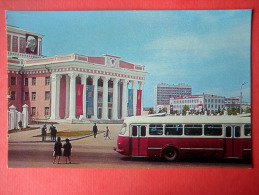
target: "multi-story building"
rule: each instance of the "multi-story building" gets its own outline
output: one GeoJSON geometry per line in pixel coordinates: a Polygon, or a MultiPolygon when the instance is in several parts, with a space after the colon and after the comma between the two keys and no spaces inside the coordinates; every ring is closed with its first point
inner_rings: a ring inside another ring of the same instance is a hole
{"type": "Polygon", "coordinates": [[[31,118],[44,119],[75,119],[79,117],[84,118],[99,119],[103,120],[112,119],[116,120],[121,119],[126,116],[136,115],[140,115],[142,111],[142,89],[147,72],[145,72],[145,66],[131,63],[124,61],[119,57],[110,55],[104,55],[100,57],[87,56],[74,53],[72,54],[47,57],[42,56],[42,43],[43,35],[11,26],[7,26],[8,56],[8,64],[9,106],[14,105],[20,112],[23,104],[29,105],[29,114],[31,118]]]}
{"type": "Polygon", "coordinates": [[[205,94],[201,95],[195,95],[176,97],[170,98],[170,110],[173,111],[177,111],[178,113],[182,113],[183,108],[186,106],[188,106],[191,112],[192,111],[197,112],[206,111],[212,114],[213,113],[221,111],[225,108],[225,97],[213,95],[205,94]]]}
{"type": "Polygon", "coordinates": [[[192,94],[192,87],[188,85],[181,83],[177,85],[171,85],[163,83],[160,83],[154,87],[154,110],[157,112],[164,107],[168,109],[169,107],[170,102],[170,98],[183,96],[192,94]]]}

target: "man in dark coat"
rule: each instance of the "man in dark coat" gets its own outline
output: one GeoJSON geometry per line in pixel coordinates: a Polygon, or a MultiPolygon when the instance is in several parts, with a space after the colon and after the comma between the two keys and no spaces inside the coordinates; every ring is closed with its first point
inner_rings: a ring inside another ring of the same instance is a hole
{"type": "Polygon", "coordinates": [[[51,141],[55,140],[54,139],[53,135],[54,129],[54,127],[52,123],[49,129],[51,136],[51,141]]]}
{"type": "Polygon", "coordinates": [[[42,128],[42,141],[45,141],[46,140],[47,128],[45,124],[42,128]]]}
{"type": "Polygon", "coordinates": [[[53,140],[56,141],[57,129],[54,125],[53,132],[53,140]]]}
{"type": "Polygon", "coordinates": [[[94,138],[96,138],[97,133],[98,129],[96,123],[95,123],[93,127],[94,138]]]}

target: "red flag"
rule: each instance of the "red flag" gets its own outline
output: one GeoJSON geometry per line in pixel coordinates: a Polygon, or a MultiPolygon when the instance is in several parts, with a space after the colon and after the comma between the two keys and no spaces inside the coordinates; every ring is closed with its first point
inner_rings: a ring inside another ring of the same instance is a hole
{"type": "Polygon", "coordinates": [[[137,90],[137,110],[136,115],[141,115],[141,111],[142,97],[142,90],[137,90]]]}
{"type": "Polygon", "coordinates": [[[83,114],[83,85],[79,84],[76,84],[76,116],[84,115],[83,114]]]}

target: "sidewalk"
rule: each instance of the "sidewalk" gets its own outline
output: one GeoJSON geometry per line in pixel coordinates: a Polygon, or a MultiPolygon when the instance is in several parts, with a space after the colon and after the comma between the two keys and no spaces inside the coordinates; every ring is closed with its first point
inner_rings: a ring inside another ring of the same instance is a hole
{"type": "MultiPolygon", "coordinates": [[[[42,125],[29,125],[32,127],[40,127],[39,129],[27,131],[23,131],[9,134],[8,138],[8,142],[11,143],[27,143],[32,142],[30,143],[37,142],[45,143],[55,142],[50,140],[50,136],[46,136],[46,141],[42,141],[41,133],[41,131],[42,125]],[[40,137],[35,137],[35,136],[39,136],[40,137]]],[[[53,125],[56,126],[59,132],[64,131],[68,132],[77,131],[83,131],[87,130],[91,131],[93,125],[91,124],[57,124],[53,125]]],[[[112,134],[114,134],[118,135],[119,130],[121,125],[115,124],[108,124],[108,125],[110,129],[112,134]]],[[[103,134],[107,125],[107,124],[97,124],[98,128],[98,134],[99,136],[103,136],[103,134]]],[[[75,136],[68,138],[72,141],[94,136],[91,134],[87,135],[78,137],[73,137],[75,136]]],[[[64,140],[68,137],[62,137],[61,135],[61,140],[65,141],[64,140]]],[[[47,129],[47,133],[49,133],[49,126],[51,125],[47,125],[48,131],[47,129]]]]}

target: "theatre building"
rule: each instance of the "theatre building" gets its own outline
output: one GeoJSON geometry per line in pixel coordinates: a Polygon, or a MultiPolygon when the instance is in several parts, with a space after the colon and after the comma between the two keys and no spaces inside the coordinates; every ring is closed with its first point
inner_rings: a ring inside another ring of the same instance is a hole
{"type": "Polygon", "coordinates": [[[7,26],[8,56],[8,80],[9,106],[14,105],[19,112],[24,104],[28,105],[29,115],[31,119],[43,119],[54,120],[58,119],[75,120],[84,120],[88,119],[99,120],[122,120],[125,116],[142,115],[142,101],[143,87],[146,75],[145,66],[131,63],[124,61],[119,57],[110,55],[105,55],[97,57],[76,54],[76,53],[48,57],[42,56],[42,43],[43,35],[37,33],[31,32],[12,26],[7,26]]]}

